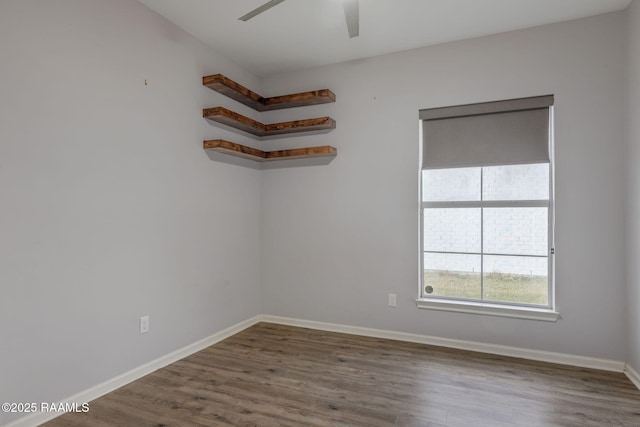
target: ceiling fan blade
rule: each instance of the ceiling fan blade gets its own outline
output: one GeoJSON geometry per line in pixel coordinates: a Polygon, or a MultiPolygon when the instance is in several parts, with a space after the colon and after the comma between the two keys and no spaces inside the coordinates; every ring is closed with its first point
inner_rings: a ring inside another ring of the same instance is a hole
{"type": "Polygon", "coordinates": [[[359,0],[343,0],[343,4],[347,26],[350,38],[353,38],[359,36],[359,0]]]}
{"type": "Polygon", "coordinates": [[[254,17],[279,4],[283,2],[285,0],[271,0],[246,14],[239,18],[238,19],[245,22],[254,17]]]}

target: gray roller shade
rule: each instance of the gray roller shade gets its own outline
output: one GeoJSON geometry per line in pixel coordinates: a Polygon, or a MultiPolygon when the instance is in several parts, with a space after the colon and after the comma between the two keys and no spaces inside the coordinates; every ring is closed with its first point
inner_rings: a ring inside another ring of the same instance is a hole
{"type": "Polygon", "coordinates": [[[549,162],[549,108],[553,103],[553,95],[440,108],[420,110],[423,129],[423,169],[431,169],[549,162]]]}

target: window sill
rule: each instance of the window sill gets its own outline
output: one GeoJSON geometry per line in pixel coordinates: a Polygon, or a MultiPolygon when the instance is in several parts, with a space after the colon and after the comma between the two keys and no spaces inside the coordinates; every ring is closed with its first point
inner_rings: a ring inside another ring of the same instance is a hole
{"type": "Polygon", "coordinates": [[[523,307],[507,306],[495,304],[470,302],[452,301],[451,300],[419,298],[416,302],[418,308],[435,310],[467,313],[514,318],[554,322],[558,320],[560,313],[549,309],[542,309],[527,307],[523,307]]]}

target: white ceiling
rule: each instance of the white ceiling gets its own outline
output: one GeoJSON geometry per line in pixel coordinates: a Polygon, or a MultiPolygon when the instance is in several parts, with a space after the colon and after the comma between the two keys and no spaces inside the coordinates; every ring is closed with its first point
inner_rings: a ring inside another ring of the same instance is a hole
{"type": "Polygon", "coordinates": [[[360,36],[352,39],[348,35],[341,0],[287,0],[247,22],[240,21],[236,18],[263,4],[268,0],[139,0],[144,4],[257,76],[362,58],[436,44],[601,14],[626,8],[632,0],[360,0],[360,36]]]}

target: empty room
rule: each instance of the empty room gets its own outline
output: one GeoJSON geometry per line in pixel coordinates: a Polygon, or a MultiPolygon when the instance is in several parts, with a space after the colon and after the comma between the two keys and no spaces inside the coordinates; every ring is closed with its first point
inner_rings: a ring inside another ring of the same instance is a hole
{"type": "Polygon", "coordinates": [[[640,0],[0,0],[0,426],[545,426],[639,426],[640,417],[640,0]]]}

